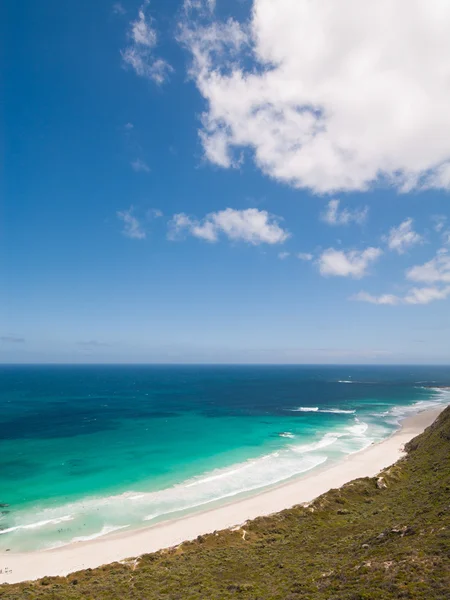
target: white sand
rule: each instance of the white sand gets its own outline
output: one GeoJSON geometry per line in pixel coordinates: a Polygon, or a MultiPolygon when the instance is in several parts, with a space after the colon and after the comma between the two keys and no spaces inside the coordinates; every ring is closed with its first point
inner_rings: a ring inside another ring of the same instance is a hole
{"type": "Polygon", "coordinates": [[[63,576],[79,570],[95,567],[177,545],[184,541],[194,539],[199,535],[231,527],[257,517],[271,514],[298,504],[308,502],[332,488],[337,488],[356,478],[374,476],[380,471],[396,462],[403,454],[403,446],[430,425],[445,406],[419,413],[404,420],[401,429],[389,438],[362,451],[348,456],[341,462],[327,469],[317,470],[308,475],[250,497],[203,512],[143,529],[109,535],[87,542],[74,543],[57,549],[26,553],[0,553],[0,583],[14,583],[49,576],[63,576]]]}

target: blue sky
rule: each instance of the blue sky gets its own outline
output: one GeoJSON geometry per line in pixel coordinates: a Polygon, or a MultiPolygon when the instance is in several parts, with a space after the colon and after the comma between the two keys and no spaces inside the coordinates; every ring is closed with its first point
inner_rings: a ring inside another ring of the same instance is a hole
{"type": "Polygon", "coordinates": [[[75,6],[51,0],[22,4],[5,0],[2,37],[5,43],[3,88],[0,235],[1,265],[0,362],[448,363],[450,359],[450,215],[448,189],[450,185],[449,43],[443,23],[450,23],[450,10],[437,1],[418,3],[412,9],[382,0],[374,7],[365,0],[344,0],[340,11],[329,1],[316,8],[304,0],[273,0],[153,0],[149,2],[81,1],[75,6]],[[342,11],[352,14],[352,21],[341,19],[342,11]]]}

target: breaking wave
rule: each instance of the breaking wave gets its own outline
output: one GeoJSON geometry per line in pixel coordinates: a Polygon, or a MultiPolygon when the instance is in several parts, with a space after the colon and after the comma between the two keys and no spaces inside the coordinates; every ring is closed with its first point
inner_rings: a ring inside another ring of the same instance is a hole
{"type": "Polygon", "coordinates": [[[320,413],[343,414],[355,414],[357,410],[343,409],[332,408],[330,409],[319,409],[319,407],[300,407],[293,409],[287,409],[293,412],[315,412],[320,413]]]}

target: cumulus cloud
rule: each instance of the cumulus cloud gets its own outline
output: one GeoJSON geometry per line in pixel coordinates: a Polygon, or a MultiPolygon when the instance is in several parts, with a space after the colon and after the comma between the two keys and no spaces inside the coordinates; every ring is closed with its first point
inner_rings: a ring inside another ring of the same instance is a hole
{"type": "Polygon", "coordinates": [[[227,209],[211,213],[201,220],[189,216],[183,213],[175,214],[169,224],[168,238],[174,240],[185,234],[189,234],[195,237],[211,242],[217,242],[221,233],[233,241],[244,241],[254,245],[258,245],[263,243],[272,244],[282,243],[291,235],[280,226],[278,218],[265,211],[254,208],[243,210],[227,209]]]}
{"type": "Polygon", "coordinates": [[[382,250],[378,248],[370,247],[362,251],[354,250],[345,252],[331,248],[324,251],[320,256],[317,261],[320,273],[324,276],[331,276],[352,277],[358,279],[365,276],[371,264],[377,260],[382,255],[382,250]]]}
{"type": "Polygon", "coordinates": [[[131,162],[131,166],[134,171],[137,172],[142,172],[149,173],[150,169],[148,165],[141,159],[136,159],[131,162]]]}
{"type": "Polygon", "coordinates": [[[438,300],[446,299],[450,294],[450,285],[440,289],[436,287],[412,288],[409,292],[404,299],[405,303],[412,304],[427,304],[433,301],[438,300]]]}
{"type": "Polygon", "coordinates": [[[146,12],[150,1],[146,0],[139,9],[138,14],[138,19],[130,23],[130,28],[128,34],[130,43],[121,53],[125,65],[133,68],[137,75],[153,80],[156,84],[162,84],[173,70],[172,66],[162,59],[154,56],[154,49],[157,44],[157,33],[153,26],[152,19],[146,12]]]}
{"type": "Polygon", "coordinates": [[[131,207],[127,210],[117,212],[117,216],[123,223],[123,228],[122,233],[123,235],[132,239],[146,239],[146,233],[141,223],[138,218],[133,214],[135,208],[131,207]]]}
{"type": "Polygon", "coordinates": [[[413,230],[413,220],[409,218],[401,223],[398,227],[391,228],[388,235],[384,237],[389,249],[397,252],[402,255],[406,250],[415,245],[423,242],[423,237],[413,230]]]}
{"type": "Polygon", "coordinates": [[[447,249],[441,249],[433,259],[421,265],[414,266],[407,270],[406,274],[406,278],[411,281],[430,284],[441,283],[450,283],[450,255],[447,249]]]}
{"type": "Polygon", "coordinates": [[[296,255],[299,260],[307,261],[311,261],[313,259],[313,255],[309,253],[297,253],[297,255],[296,255]]]}
{"type": "Polygon", "coordinates": [[[321,219],[328,224],[333,226],[338,225],[347,225],[353,222],[360,225],[366,221],[369,209],[367,206],[360,209],[350,210],[346,208],[339,210],[340,200],[334,199],[329,201],[325,210],[321,215],[321,219]]]}
{"type": "Polygon", "coordinates": [[[179,38],[190,51],[192,58],[191,73],[206,104],[200,134],[206,158],[217,165],[227,168],[236,164],[236,153],[249,149],[257,166],[267,175],[296,187],[323,193],[339,190],[365,190],[381,178],[403,191],[427,187],[450,189],[450,112],[447,107],[450,90],[450,38],[446,24],[450,21],[450,3],[440,0],[340,0],[276,0],[253,0],[248,22],[207,20],[204,14],[183,21],[179,38]]]}

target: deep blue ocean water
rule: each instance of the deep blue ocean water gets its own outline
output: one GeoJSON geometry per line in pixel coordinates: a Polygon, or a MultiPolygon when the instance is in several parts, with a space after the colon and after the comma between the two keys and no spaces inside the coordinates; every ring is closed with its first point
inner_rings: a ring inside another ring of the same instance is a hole
{"type": "Polygon", "coordinates": [[[73,541],[93,538],[119,529],[146,526],[246,494],[330,464],[392,434],[402,416],[438,403],[449,402],[449,392],[437,388],[450,385],[450,367],[276,366],[0,366],[0,550],[21,551],[62,545],[73,541]]]}

